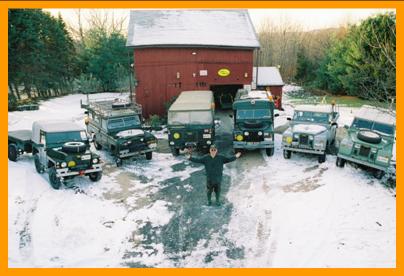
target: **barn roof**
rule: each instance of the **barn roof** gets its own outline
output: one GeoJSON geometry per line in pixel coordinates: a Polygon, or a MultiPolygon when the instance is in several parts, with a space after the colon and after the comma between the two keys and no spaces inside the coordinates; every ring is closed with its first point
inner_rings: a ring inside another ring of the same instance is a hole
{"type": "MultiPolygon", "coordinates": [[[[258,86],[283,86],[284,84],[280,73],[277,67],[258,67],[258,86]]],[[[253,67],[253,80],[255,83],[256,79],[257,67],[253,67]]]]}
{"type": "Polygon", "coordinates": [[[128,29],[128,37],[126,46],[135,48],[158,47],[223,47],[246,48],[260,48],[256,33],[247,10],[227,9],[229,10],[216,10],[206,9],[204,10],[135,10],[131,11],[128,29]]]}

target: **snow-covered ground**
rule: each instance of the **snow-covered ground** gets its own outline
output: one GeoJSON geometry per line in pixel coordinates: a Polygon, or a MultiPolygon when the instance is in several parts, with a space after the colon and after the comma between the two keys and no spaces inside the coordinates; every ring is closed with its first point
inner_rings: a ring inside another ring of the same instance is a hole
{"type": "MultiPolygon", "coordinates": [[[[182,157],[175,158],[165,153],[155,153],[151,161],[141,159],[124,163],[123,167],[117,169],[108,153],[100,152],[105,162],[103,179],[95,184],[82,177],[75,179],[77,189],[52,190],[45,175],[36,174],[31,155],[21,156],[17,162],[8,162],[8,205],[9,209],[8,228],[8,261],[10,267],[228,267],[396,267],[396,204],[395,191],[387,188],[367,172],[349,165],[342,169],[335,166],[335,156],[327,156],[327,161],[319,166],[315,157],[295,153],[289,161],[283,158],[280,146],[281,136],[276,137],[276,148],[274,157],[268,157],[262,152],[248,152],[238,160],[225,166],[223,186],[224,205],[220,208],[205,206],[204,174],[201,166],[191,164],[182,157]]],[[[80,99],[85,99],[85,95],[71,95],[41,103],[39,111],[12,112],[8,114],[8,130],[29,129],[34,120],[53,118],[67,119],[84,124],[84,112],[79,105],[80,99]]],[[[294,110],[285,100],[285,109],[276,120],[276,126],[283,125],[294,110]]],[[[341,108],[340,126],[348,124],[353,117],[354,109],[341,108]]],[[[159,138],[167,138],[163,132],[158,132],[159,138]]],[[[101,94],[90,97],[104,97],[109,95],[101,94]]]]}

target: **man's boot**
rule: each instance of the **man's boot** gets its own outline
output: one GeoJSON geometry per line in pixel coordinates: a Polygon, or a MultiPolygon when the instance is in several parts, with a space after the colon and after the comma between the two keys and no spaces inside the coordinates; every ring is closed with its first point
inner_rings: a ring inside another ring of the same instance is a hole
{"type": "Polygon", "coordinates": [[[215,194],[216,200],[216,205],[219,206],[221,205],[220,200],[220,192],[216,192],[215,194]]]}
{"type": "Polygon", "coordinates": [[[211,195],[212,193],[211,192],[207,192],[208,204],[208,206],[211,206],[212,202],[211,201],[211,195]]]}

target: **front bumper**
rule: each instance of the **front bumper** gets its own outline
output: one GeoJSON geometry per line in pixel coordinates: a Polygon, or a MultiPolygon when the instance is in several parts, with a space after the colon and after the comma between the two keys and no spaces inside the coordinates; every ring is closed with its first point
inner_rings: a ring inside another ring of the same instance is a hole
{"type": "Polygon", "coordinates": [[[67,177],[81,175],[87,175],[91,173],[98,172],[102,171],[102,167],[101,164],[95,164],[90,168],[85,170],[73,171],[69,168],[65,168],[57,169],[56,172],[56,176],[59,177],[67,177]]]}
{"type": "Polygon", "coordinates": [[[274,141],[267,141],[253,142],[237,141],[233,141],[233,148],[238,149],[249,149],[253,150],[255,149],[270,148],[274,148],[274,141]]]}
{"type": "Polygon", "coordinates": [[[387,172],[389,166],[389,162],[387,165],[388,166],[381,166],[373,163],[367,162],[363,160],[356,159],[349,156],[348,156],[338,153],[337,155],[338,157],[354,163],[357,163],[365,166],[368,167],[384,171],[385,172],[387,172]]]}
{"type": "Polygon", "coordinates": [[[316,149],[300,148],[300,147],[283,144],[282,143],[282,147],[284,150],[288,150],[294,152],[298,152],[311,154],[320,155],[324,155],[325,153],[325,149],[316,149]]]}

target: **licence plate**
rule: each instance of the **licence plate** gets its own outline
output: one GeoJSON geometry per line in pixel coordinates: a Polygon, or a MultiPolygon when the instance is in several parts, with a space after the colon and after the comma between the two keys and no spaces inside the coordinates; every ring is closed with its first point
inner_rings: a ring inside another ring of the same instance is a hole
{"type": "Polygon", "coordinates": [[[211,138],[211,134],[203,134],[203,137],[204,139],[211,138]]]}
{"type": "Polygon", "coordinates": [[[81,160],[90,160],[91,159],[91,155],[83,155],[82,157],[81,155],[81,160]]]}

